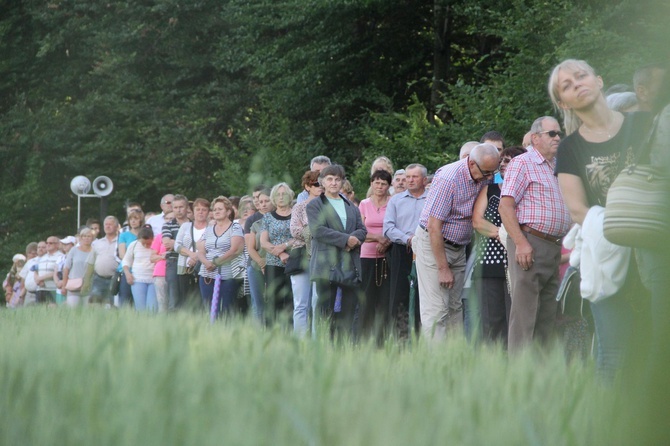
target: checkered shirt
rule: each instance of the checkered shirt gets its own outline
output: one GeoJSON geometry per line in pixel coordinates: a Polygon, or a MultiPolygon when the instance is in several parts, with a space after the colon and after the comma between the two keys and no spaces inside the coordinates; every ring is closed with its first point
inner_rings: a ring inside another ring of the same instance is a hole
{"type": "Polygon", "coordinates": [[[479,182],[474,181],[468,167],[468,160],[467,158],[439,168],[436,173],[429,190],[425,205],[419,220],[420,225],[427,227],[429,217],[433,217],[443,222],[442,231],[443,238],[452,242],[463,245],[469,243],[472,235],[472,216],[474,202],[480,191],[487,184],[485,181],[479,182]]]}
{"type": "Polygon", "coordinates": [[[501,190],[501,196],[509,196],[515,199],[517,217],[520,225],[526,225],[535,230],[557,237],[562,237],[570,230],[571,218],[561,195],[557,178],[554,174],[556,159],[546,160],[536,149],[529,147],[528,152],[512,159],[507,168],[501,190]]]}

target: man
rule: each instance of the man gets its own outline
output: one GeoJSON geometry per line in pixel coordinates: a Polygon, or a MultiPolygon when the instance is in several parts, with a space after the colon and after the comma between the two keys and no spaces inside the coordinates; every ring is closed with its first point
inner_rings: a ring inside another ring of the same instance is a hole
{"type": "Polygon", "coordinates": [[[54,236],[49,236],[46,242],[46,253],[38,259],[36,264],[33,268],[35,281],[37,285],[36,297],[38,303],[56,303],[56,291],[57,287],[53,277],[59,263],[63,257],[63,253],[59,251],[59,247],[60,241],[58,237],[54,236]]]}
{"type": "Polygon", "coordinates": [[[165,214],[172,211],[172,205],[174,198],[174,194],[167,194],[162,197],[160,205],[162,212],[159,214],[153,216],[145,222],[151,226],[155,236],[156,236],[162,233],[162,228],[165,223],[165,214]]]}
{"type": "MultiPolygon", "coordinates": [[[[179,255],[174,249],[175,241],[181,225],[189,221],[187,215],[189,208],[188,200],[186,196],[178,194],[174,196],[172,204],[172,211],[175,217],[163,225],[162,232],[162,242],[166,249],[166,263],[165,278],[167,286],[168,300],[168,311],[173,311],[184,303],[185,295],[180,295],[180,291],[179,278],[177,274],[177,266],[179,255]]],[[[188,280],[189,278],[182,275],[182,280],[188,280]]],[[[185,290],[188,284],[184,284],[181,289],[185,290]]]]}
{"type": "Polygon", "coordinates": [[[498,150],[500,154],[504,148],[504,138],[502,134],[497,131],[493,130],[485,133],[480,139],[480,143],[485,143],[494,145],[498,150]]]}
{"type": "Polygon", "coordinates": [[[93,231],[93,235],[94,239],[97,239],[100,233],[101,228],[100,227],[100,223],[98,219],[94,218],[90,218],[86,220],[85,226],[89,228],[93,231]]]}
{"type": "Polygon", "coordinates": [[[459,152],[459,159],[464,159],[468,157],[473,148],[480,144],[479,142],[475,141],[469,141],[462,145],[459,152]]]}
{"type": "Polygon", "coordinates": [[[661,84],[665,70],[661,67],[657,65],[649,65],[639,68],[634,74],[633,80],[634,86],[634,90],[638,100],[638,110],[649,112],[652,108],[652,103],[657,96],[661,86],[661,84]]]}
{"type": "MultiPolygon", "coordinates": [[[[327,156],[320,155],[313,158],[310,163],[310,170],[320,172],[324,168],[332,164],[330,160],[327,156]]],[[[309,197],[309,193],[304,189],[297,197],[297,203],[304,201],[309,197]]],[[[258,210],[257,203],[254,203],[254,204],[258,210]]]]}
{"type": "Polygon", "coordinates": [[[511,294],[510,324],[508,338],[509,351],[517,351],[533,340],[547,341],[554,328],[557,309],[556,295],[558,290],[562,237],[570,230],[571,219],[560,192],[557,178],[554,174],[556,162],[555,158],[560,141],[560,125],[554,118],[546,116],[535,120],[531,128],[532,146],[528,147],[527,153],[515,157],[508,166],[502,188],[499,209],[502,222],[507,232],[508,269],[511,294]]]}
{"type": "Polygon", "coordinates": [[[90,289],[90,303],[100,303],[113,304],[113,299],[110,288],[112,278],[117,270],[119,264],[119,260],[116,254],[118,241],[118,233],[119,223],[117,218],[113,216],[108,216],[104,219],[103,226],[105,237],[95,240],[92,245],[90,254],[87,259],[88,269],[85,276],[81,293],[85,295],[90,289]]]}
{"type": "MultiPolygon", "coordinates": [[[[424,207],[427,195],[425,188],[427,174],[427,170],[422,164],[410,164],[405,171],[407,189],[392,196],[388,202],[383,225],[383,233],[392,243],[390,250],[390,304],[392,320],[397,321],[402,320],[401,316],[409,309],[409,296],[410,286],[408,277],[411,271],[413,258],[412,241],[419,222],[419,218],[424,207]]],[[[418,331],[420,325],[419,304],[415,305],[415,327],[418,331]]]]}
{"type": "Polygon", "coordinates": [[[460,297],[464,282],[464,274],[466,259],[464,246],[470,241],[472,234],[472,213],[474,202],[480,191],[494,175],[499,165],[499,155],[496,147],[489,144],[480,144],[474,148],[467,158],[442,167],[435,175],[424,206],[415,235],[411,242],[415,254],[419,286],[419,295],[423,333],[430,339],[436,341],[445,339],[447,328],[462,326],[462,306],[460,297]]]}
{"type": "Polygon", "coordinates": [[[392,181],[392,191],[393,189],[392,195],[397,194],[403,192],[407,189],[406,184],[406,173],[405,169],[398,169],[394,174],[392,181]]]}
{"type": "Polygon", "coordinates": [[[46,241],[39,241],[37,245],[37,257],[40,257],[46,254],[47,250],[47,245],[46,241]]]}
{"type": "MultiPolygon", "coordinates": [[[[23,298],[23,305],[26,306],[35,304],[37,300],[36,296],[37,286],[32,268],[37,262],[38,258],[38,243],[32,242],[26,246],[26,256],[27,260],[19,274],[21,278],[21,287],[20,294],[23,298]]],[[[44,250],[46,251],[46,242],[44,242],[45,246],[44,250]]]]}

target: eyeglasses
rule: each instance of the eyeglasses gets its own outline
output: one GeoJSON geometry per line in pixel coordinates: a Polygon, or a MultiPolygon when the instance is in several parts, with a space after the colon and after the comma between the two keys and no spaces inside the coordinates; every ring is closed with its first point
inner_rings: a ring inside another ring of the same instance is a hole
{"type": "Polygon", "coordinates": [[[484,177],[491,177],[498,173],[499,171],[498,169],[491,171],[483,171],[479,165],[476,161],[472,160],[475,164],[482,175],[484,177]]]}
{"type": "Polygon", "coordinates": [[[58,242],[46,242],[46,244],[51,245],[60,243],[58,242]]]}
{"type": "Polygon", "coordinates": [[[172,204],[172,201],[164,201],[163,204],[172,204]]]}
{"type": "Polygon", "coordinates": [[[563,133],[559,131],[551,130],[547,131],[538,132],[538,134],[546,134],[551,138],[555,138],[557,135],[560,139],[561,138],[563,137],[563,133]]]}

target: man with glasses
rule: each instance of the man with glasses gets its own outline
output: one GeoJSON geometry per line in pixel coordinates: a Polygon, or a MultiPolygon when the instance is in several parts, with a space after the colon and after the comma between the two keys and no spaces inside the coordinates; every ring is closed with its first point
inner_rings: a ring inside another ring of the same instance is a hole
{"type": "Polygon", "coordinates": [[[34,275],[37,286],[36,298],[38,303],[56,303],[56,284],[53,278],[55,269],[63,257],[63,253],[59,251],[59,247],[60,241],[58,237],[54,236],[49,236],[46,242],[46,253],[38,259],[34,267],[34,275]]]}
{"type": "Polygon", "coordinates": [[[463,327],[461,293],[463,287],[466,262],[465,245],[469,243],[472,235],[472,214],[474,202],[480,191],[496,173],[499,165],[499,150],[491,144],[478,144],[467,158],[442,167],[436,172],[411,243],[416,257],[422,330],[426,338],[436,341],[444,339],[448,329],[463,327]]]}
{"type": "Polygon", "coordinates": [[[559,270],[562,237],[570,230],[571,219],[560,192],[557,179],[554,173],[556,162],[555,158],[561,138],[560,124],[553,118],[546,116],[535,120],[531,128],[531,145],[526,153],[518,156],[509,163],[501,191],[500,215],[507,234],[508,267],[511,295],[511,304],[508,346],[510,351],[517,351],[534,340],[547,341],[554,330],[557,308],[556,296],[559,284],[559,270]]]}
{"type": "Polygon", "coordinates": [[[172,212],[172,205],[174,198],[174,194],[167,194],[162,197],[160,205],[162,212],[159,214],[153,216],[145,222],[150,225],[155,235],[161,234],[163,226],[165,223],[165,214],[172,212]]]}

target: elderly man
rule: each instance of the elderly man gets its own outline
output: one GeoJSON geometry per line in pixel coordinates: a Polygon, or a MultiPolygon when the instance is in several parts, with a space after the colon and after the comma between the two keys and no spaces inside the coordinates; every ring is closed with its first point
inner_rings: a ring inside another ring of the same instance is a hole
{"type": "MultiPolygon", "coordinates": [[[[177,274],[177,266],[179,255],[174,249],[175,241],[181,225],[190,221],[187,216],[189,208],[188,197],[178,194],[174,196],[172,204],[173,219],[164,223],[162,230],[162,242],[166,249],[166,267],[165,278],[167,286],[168,301],[167,306],[167,311],[173,311],[183,304],[186,296],[180,295],[180,291],[179,278],[177,274]]],[[[181,278],[186,282],[189,278],[185,276],[181,278]]],[[[182,285],[181,289],[186,289],[187,283],[182,285]]]]}
{"type": "Polygon", "coordinates": [[[162,212],[159,214],[153,216],[146,221],[152,228],[154,235],[162,234],[162,229],[165,222],[165,214],[172,212],[172,205],[174,198],[174,194],[165,194],[161,200],[160,205],[162,212]]]}
{"type": "Polygon", "coordinates": [[[464,273],[466,262],[465,245],[470,242],[473,230],[472,221],[472,214],[474,202],[480,191],[496,173],[499,165],[499,155],[496,147],[489,144],[480,144],[473,149],[467,158],[442,167],[436,173],[420,218],[416,234],[411,243],[415,253],[418,278],[422,328],[425,335],[434,341],[445,339],[447,328],[462,326],[462,306],[460,297],[464,282],[464,273]]]}
{"type": "Polygon", "coordinates": [[[110,287],[112,278],[117,270],[119,264],[119,260],[116,254],[118,239],[119,222],[117,218],[113,216],[108,216],[104,219],[103,226],[105,237],[95,240],[92,245],[90,254],[87,259],[88,268],[82,289],[82,294],[87,294],[90,289],[90,303],[104,303],[113,304],[113,298],[110,287]]]}
{"type": "Polygon", "coordinates": [[[561,135],[559,123],[552,117],[545,116],[535,120],[531,128],[532,145],[527,152],[514,158],[507,168],[502,188],[499,210],[503,225],[507,231],[508,268],[511,294],[510,324],[508,338],[509,351],[516,351],[535,339],[545,342],[553,331],[557,309],[556,296],[559,284],[559,270],[562,237],[570,230],[571,219],[560,192],[557,179],[554,173],[556,162],[555,158],[561,135]]]}
{"type": "Polygon", "coordinates": [[[459,159],[463,159],[467,158],[470,154],[473,148],[480,144],[479,142],[475,141],[471,141],[464,143],[461,147],[459,153],[459,159]]]}
{"type": "Polygon", "coordinates": [[[398,169],[394,174],[392,181],[392,195],[401,193],[407,190],[406,181],[406,169],[398,169]]]}
{"type": "MultiPolygon", "coordinates": [[[[390,250],[390,304],[392,320],[399,322],[401,316],[409,307],[409,296],[410,286],[408,278],[411,271],[413,258],[412,241],[419,222],[419,218],[426,202],[427,193],[425,189],[427,173],[427,169],[421,164],[411,164],[405,169],[406,183],[407,189],[392,196],[388,202],[383,224],[383,233],[392,243],[390,250]]],[[[415,305],[415,320],[417,330],[420,325],[419,305],[415,305]]]]}
{"type": "MultiPolygon", "coordinates": [[[[313,158],[310,163],[310,170],[320,172],[324,168],[331,165],[331,160],[326,156],[321,155],[313,158]]],[[[306,200],[309,196],[309,193],[304,189],[297,197],[296,203],[299,203],[306,200]]],[[[253,204],[258,208],[257,202],[253,204]]]]}
{"type": "Polygon", "coordinates": [[[54,272],[62,259],[63,253],[59,251],[60,241],[58,237],[54,236],[49,236],[46,242],[47,248],[47,252],[38,259],[34,269],[35,282],[37,285],[37,290],[36,295],[38,303],[56,303],[56,291],[57,287],[54,278],[54,272]]]}

